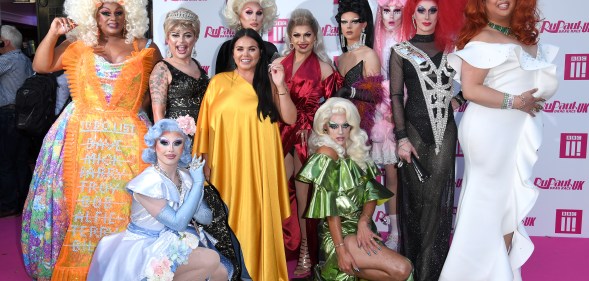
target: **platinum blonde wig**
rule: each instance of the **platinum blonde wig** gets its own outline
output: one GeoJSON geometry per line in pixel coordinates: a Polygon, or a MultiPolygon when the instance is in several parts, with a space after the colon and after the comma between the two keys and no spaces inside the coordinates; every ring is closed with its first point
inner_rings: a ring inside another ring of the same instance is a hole
{"type": "Polygon", "coordinates": [[[178,27],[185,28],[191,30],[195,35],[198,39],[200,32],[200,21],[198,15],[191,11],[187,9],[183,8],[179,8],[179,9],[168,12],[165,19],[164,24],[164,31],[167,38],[171,31],[178,27]]]}
{"type": "Polygon", "coordinates": [[[327,54],[325,50],[324,40],[323,36],[322,31],[317,20],[309,10],[305,9],[295,9],[291,14],[287,27],[287,35],[285,39],[285,47],[283,51],[283,56],[287,55],[292,51],[289,46],[290,46],[291,42],[290,38],[292,34],[294,27],[301,26],[309,26],[316,36],[315,43],[313,47],[314,52],[320,60],[327,63],[331,65],[332,63],[327,54]]]}
{"type": "Polygon", "coordinates": [[[273,26],[274,22],[277,18],[277,8],[275,0],[228,0],[226,5],[223,11],[223,15],[228,26],[233,30],[237,30],[241,29],[240,14],[243,8],[246,3],[254,2],[259,4],[262,8],[264,17],[262,23],[262,27],[261,31],[267,30],[273,26]]]}
{"type": "Polygon", "coordinates": [[[313,131],[308,141],[310,152],[313,153],[321,146],[327,146],[335,149],[340,158],[347,155],[363,169],[366,169],[368,163],[373,161],[369,156],[370,146],[366,145],[368,141],[368,136],[366,132],[360,128],[360,116],[358,111],[354,104],[347,99],[336,97],[332,97],[327,100],[317,111],[314,116],[313,131]],[[351,125],[350,135],[345,148],[335,143],[327,133],[327,128],[329,120],[335,114],[345,114],[347,122],[351,125]]]}
{"type": "Polygon", "coordinates": [[[143,38],[148,29],[149,22],[147,10],[146,11],[147,0],[66,0],[64,4],[64,13],[78,25],[77,27],[67,34],[67,39],[72,42],[78,40],[82,41],[86,46],[96,46],[98,42],[99,29],[96,20],[97,11],[101,7],[103,3],[115,3],[119,4],[123,7],[125,14],[125,31],[126,29],[125,42],[130,45],[135,38],[143,38]]]}

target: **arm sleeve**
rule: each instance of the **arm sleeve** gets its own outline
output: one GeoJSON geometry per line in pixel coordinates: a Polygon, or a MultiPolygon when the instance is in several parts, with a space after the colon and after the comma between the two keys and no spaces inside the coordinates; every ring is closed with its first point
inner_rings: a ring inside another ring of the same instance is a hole
{"type": "Polygon", "coordinates": [[[193,216],[193,220],[194,219],[199,223],[203,225],[207,225],[211,224],[213,215],[211,210],[207,203],[203,201],[199,208],[195,213],[193,216]]]}
{"type": "Polygon", "coordinates": [[[404,99],[404,84],[403,61],[401,57],[393,50],[391,52],[389,65],[390,85],[390,92],[391,106],[395,128],[394,130],[396,139],[398,140],[408,137],[405,128],[404,99]]]}
{"type": "Polygon", "coordinates": [[[193,186],[190,191],[183,204],[176,211],[168,205],[165,206],[156,217],[159,222],[174,230],[178,231],[182,231],[186,229],[189,222],[192,218],[199,206],[202,201],[203,191],[202,187],[193,186]]]}

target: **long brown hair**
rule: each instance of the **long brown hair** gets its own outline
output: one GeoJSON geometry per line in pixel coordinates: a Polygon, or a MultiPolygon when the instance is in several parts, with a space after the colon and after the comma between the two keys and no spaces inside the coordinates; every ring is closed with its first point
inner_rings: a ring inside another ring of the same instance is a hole
{"type": "MultiPolygon", "coordinates": [[[[517,0],[514,7],[510,25],[512,33],[518,41],[526,45],[532,45],[537,43],[539,32],[536,26],[540,19],[537,9],[537,0],[517,0]]],[[[486,13],[484,0],[468,0],[467,4],[464,11],[466,21],[459,35],[455,46],[459,49],[463,49],[465,45],[487,25],[488,21],[486,13]]]]}

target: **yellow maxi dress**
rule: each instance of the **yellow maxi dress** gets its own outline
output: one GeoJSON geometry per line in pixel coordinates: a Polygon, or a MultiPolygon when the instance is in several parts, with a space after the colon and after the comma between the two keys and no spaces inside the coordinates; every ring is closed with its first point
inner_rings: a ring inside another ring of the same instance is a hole
{"type": "Polygon", "coordinates": [[[281,142],[278,123],[271,123],[269,118],[260,120],[257,113],[258,98],[252,86],[234,71],[221,73],[213,77],[210,82],[201,105],[193,150],[197,154],[207,153],[211,172],[210,181],[219,191],[223,199],[229,208],[229,224],[234,231],[241,245],[246,267],[254,281],[269,281],[288,280],[288,275],[283,240],[282,221],[290,215],[290,209],[281,142]]]}

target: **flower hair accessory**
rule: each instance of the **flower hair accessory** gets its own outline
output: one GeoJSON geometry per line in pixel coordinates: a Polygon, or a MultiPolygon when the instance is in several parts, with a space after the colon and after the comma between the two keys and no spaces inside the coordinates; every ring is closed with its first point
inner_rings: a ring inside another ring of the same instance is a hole
{"type": "Polygon", "coordinates": [[[176,119],[176,123],[177,122],[179,126],[186,135],[190,135],[192,136],[195,134],[196,130],[195,120],[191,117],[188,115],[184,115],[186,116],[181,116],[176,119]]]}

